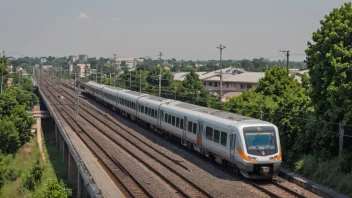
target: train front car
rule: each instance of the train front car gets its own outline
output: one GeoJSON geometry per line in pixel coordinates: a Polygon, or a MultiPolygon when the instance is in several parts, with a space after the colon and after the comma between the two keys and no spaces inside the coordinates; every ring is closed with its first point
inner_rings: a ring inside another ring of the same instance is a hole
{"type": "Polygon", "coordinates": [[[280,142],[279,134],[278,130],[276,126],[271,124],[266,124],[260,125],[253,125],[243,126],[240,128],[241,144],[235,149],[237,150],[235,158],[240,159],[242,163],[236,163],[242,175],[247,178],[254,179],[270,179],[277,176],[280,170],[282,159],[281,147],[280,142]]]}

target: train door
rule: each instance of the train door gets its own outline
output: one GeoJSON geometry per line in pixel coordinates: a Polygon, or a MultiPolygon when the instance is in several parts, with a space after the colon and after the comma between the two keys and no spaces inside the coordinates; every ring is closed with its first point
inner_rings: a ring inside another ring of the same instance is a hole
{"type": "Polygon", "coordinates": [[[236,135],[234,134],[230,134],[230,139],[229,137],[230,141],[230,158],[233,159],[234,159],[235,150],[236,146],[235,144],[236,142],[236,135]]]}
{"type": "Polygon", "coordinates": [[[200,147],[202,147],[202,137],[204,125],[204,121],[200,120],[198,120],[198,124],[197,137],[197,145],[200,147]]]}
{"type": "Polygon", "coordinates": [[[184,117],[183,121],[184,119],[183,124],[183,139],[186,139],[187,129],[187,125],[188,121],[187,116],[184,116],[184,117]]]}

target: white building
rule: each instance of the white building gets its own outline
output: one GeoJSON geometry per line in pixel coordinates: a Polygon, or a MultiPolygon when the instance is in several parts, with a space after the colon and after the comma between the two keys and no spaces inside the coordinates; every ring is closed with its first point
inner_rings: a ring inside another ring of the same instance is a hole
{"type": "Polygon", "coordinates": [[[43,65],[42,69],[46,71],[47,71],[53,67],[52,65],[43,65]]]}
{"type": "Polygon", "coordinates": [[[144,58],[117,58],[115,59],[111,59],[111,63],[114,64],[115,64],[116,67],[122,69],[124,67],[126,67],[130,70],[128,71],[132,71],[136,69],[136,65],[139,63],[144,62],[144,58]]]}
{"type": "Polygon", "coordinates": [[[73,64],[77,59],[78,61],[78,57],[74,55],[70,55],[72,56],[69,56],[68,63],[69,65],[73,64]]]}
{"type": "Polygon", "coordinates": [[[73,64],[70,64],[69,67],[69,74],[70,76],[73,72],[73,64]]]}
{"type": "Polygon", "coordinates": [[[8,67],[9,74],[10,73],[14,72],[11,70],[13,70],[13,66],[11,65],[6,67],[8,67]]]}
{"type": "Polygon", "coordinates": [[[47,58],[45,57],[43,57],[40,59],[41,63],[46,63],[47,62],[47,58]]]}
{"type": "Polygon", "coordinates": [[[24,71],[23,70],[23,68],[21,67],[16,67],[16,72],[24,71]]]}
{"type": "Polygon", "coordinates": [[[80,77],[84,77],[92,75],[91,74],[91,68],[90,64],[77,64],[77,65],[79,68],[80,77]]]}

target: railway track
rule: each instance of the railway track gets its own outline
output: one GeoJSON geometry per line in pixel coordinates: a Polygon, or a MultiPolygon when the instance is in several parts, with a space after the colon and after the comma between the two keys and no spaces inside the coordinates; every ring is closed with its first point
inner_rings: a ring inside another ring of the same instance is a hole
{"type": "Polygon", "coordinates": [[[46,95],[54,106],[58,110],[59,114],[63,117],[68,124],[77,134],[93,153],[97,158],[102,165],[108,172],[111,177],[117,185],[123,192],[126,197],[153,197],[151,193],[131,175],[120,165],[114,157],[110,155],[108,151],[100,146],[92,137],[88,135],[82,127],[77,123],[72,115],[75,115],[70,113],[65,109],[72,104],[61,103],[52,93],[53,92],[47,91],[52,95],[46,95]]]}
{"type": "MultiPolygon", "coordinates": [[[[79,132],[78,134],[87,145],[94,143],[102,152],[98,154],[104,153],[109,158],[109,151],[104,150],[97,142],[94,142],[94,137],[91,137],[86,131],[84,124],[81,120],[91,124],[97,130],[116,144],[122,150],[123,150],[142,164],[169,185],[174,188],[175,191],[183,197],[213,197],[203,189],[192,182],[181,174],[180,171],[175,168],[176,161],[159,152],[152,147],[145,146],[145,142],[139,141],[136,138],[132,141],[127,138],[133,138],[133,136],[128,136],[128,131],[126,131],[121,128],[116,129],[116,127],[110,126],[110,131],[104,125],[99,117],[105,118],[100,112],[100,115],[98,113],[88,106],[82,105],[79,114],[81,119],[76,125],[73,116],[74,114],[74,109],[72,105],[73,100],[69,94],[63,92],[62,90],[58,91],[55,85],[50,85],[53,90],[49,91],[55,99],[55,92],[59,92],[60,94],[65,95],[65,98],[69,100],[70,105],[67,103],[63,103],[58,109],[58,111],[63,112],[63,116],[69,124],[79,132]],[[116,132],[118,132],[119,136],[116,136],[116,132]],[[142,146],[138,144],[144,144],[142,146]],[[150,158],[146,158],[147,155],[150,158]],[[107,131],[111,132],[107,133],[107,131]]],[[[110,157],[110,161],[114,162],[115,165],[120,165],[123,163],[116,162],[118,159],[110,157]]],[[[185,171],[185,167],[181,165],[177,165],[179,170],[181,166],[185,171]]],[[[124,171],[128,171],[128,167],[124,167],[124,171]]],[[[98,156],[96,147],[94,151],[98,156]]],[[[143,190],[144,192],[148,192],[148,190],[143,190]]]]}
{"type": "MultiPolygon", "coordinates": [[[[85,102],[80,102],[80,116],[85,118],[91,125],[96,126],[96,129],[99,130],[107,137],[122,148],[130,147],[125,144],[121,143],[121,140],[127,142],[133,146],[138,150],[156,161],[165,167],[171,167],[167,169],[186,181],[191,184],[188,188],[179,189],[181,194],[185,197],[212,197],[201,188],[190,181],[178,172],[181,168],[184,171],[191,171],[189,168],[182,164],[182,162],[168,156],[140,138],[136,135],[127,127],[119,123],[113,118],[85,102]],[[116,133],[120,138],[112,134],[116,133]],[[104,126],[105,124],[105,130],[101,130],[104,126]],[[199,192],[195,191],[197,188],[199,192]],[[176,164],[179,168],[175,167],[176,164]]],[[[280,180],[266,181],[253,181],[244,179],[246,183],[251,185],[260,190],[271,197],[305,197],[300,194],[282,185],[280,180]]],[[[51,86],[68,100],[73,103],[74,102],[74,98],[73,94],[65,90],[58,91],[55,84],[51,86]]],[[[128,153],[152,170],[151,164],[148,164],[132,152],[128,153]]],[[[168,179],[159,174],[155,169],[153,172],[164,180],[168,179]]],[[[168,183],[176,188],[171,181],[168,183]]],[[[71,104],[70,109],[74,110],[71,104]]],[[[72,90],[72,87],[68,88],[72,90]]],[[[91,136],[90,139],[93,141],[91,136]]]]}

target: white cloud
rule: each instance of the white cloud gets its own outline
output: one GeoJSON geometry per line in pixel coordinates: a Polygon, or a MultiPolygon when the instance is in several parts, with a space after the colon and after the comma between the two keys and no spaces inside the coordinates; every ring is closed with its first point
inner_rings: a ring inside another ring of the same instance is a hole
{"type": "Polygon", "coordinates": [[[112,17],[112,19],[111,17],[112,21],[119,21],[122,20],[116,17],[112,17]]]}
{"type": "Polygon", "coordinates": [[[100,21],[101,24],[106,24],[108,22],[105,20],[100,21]]]}
{"type": "Polygon", "coordinates": [[[77,20],[88,20],[90,17],[86,14],[82,12],[80,12],[79,17],[78,15],[77,20]]]}

